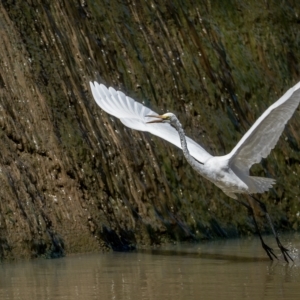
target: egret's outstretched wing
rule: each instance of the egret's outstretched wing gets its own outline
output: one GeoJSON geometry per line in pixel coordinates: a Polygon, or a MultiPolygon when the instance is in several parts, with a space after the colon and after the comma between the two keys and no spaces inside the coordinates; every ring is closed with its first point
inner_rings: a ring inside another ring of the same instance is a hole
{"type": "MultiPolygon", "coordinates": [[[[107,89],[103,84],[94,83],[90,82],[91,91],[97,104],[106,112],[120,119],[122,123],[128,127],[136,130],[149,132],[181,148],[180,140],[177,132],[169,123],[154,123],[149,124],[145,123],[152,119],[145,115],[158,115],[148,108],[130,98],[123,93],[112,88],[107,89]]],[[[213,157],[199,145],[191,139],[187,137],[187,145],[191,155],[200,162],[204,162],[213,157]]]]}
{"type": "Polygon", "coordinates": [[[276,102],[267,109],[257,120],[228,155],[226,157],[230,159],[230,164],[236,166],[247,173],[249,169],[252,165],[261,161],[261,159],[267,157],[272,149],[274,148],[278,140],[284,129],[284,127],[287,122],[292,116],[299,104],[300,100],[300,82],[291,88],[276,102]]]}

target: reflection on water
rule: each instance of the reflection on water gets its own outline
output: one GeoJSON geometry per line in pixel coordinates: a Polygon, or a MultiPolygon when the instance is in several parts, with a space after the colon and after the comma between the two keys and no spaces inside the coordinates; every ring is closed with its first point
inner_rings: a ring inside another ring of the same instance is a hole
{"type": "MultiPolygon", "coordinates": [[[[144,250],[139,252],[78,255],[55,260],[37,260],[26,262],[4,263],[0,266],[0,299],[147,299],[274,299],[299,299],[300,293],[300,262],[297,251],[300,247],[300,235],[282,236],[282,240],[291,250],[296,263],[288,265],[281,261],[271,263],[261,248],[258,239],[222,241],[194,244],[169,246],[155,250],[144,250]]],[[[268,244],[273,245],[275,241],[270,237],[265,237],[268,244]]]]}

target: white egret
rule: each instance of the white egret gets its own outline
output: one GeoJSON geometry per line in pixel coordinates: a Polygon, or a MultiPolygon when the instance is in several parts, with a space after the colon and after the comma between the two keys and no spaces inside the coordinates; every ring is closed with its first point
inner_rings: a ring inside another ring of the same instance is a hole
{"type": "Polygon", "coordinates": [[[258,204],[264,213],[269,222],[274,235],[285,260],[288,262],[288,257],[292,260],[286,248],[282,246],[277,235],[265,206],[262,202],[252,196],[252,194],[265,192],[275,183],[275,179],[252,176],[249,175],[249,170],[252,165],[261,161],[261,159],[267,157],[276,144],[287,122],[292,116],[299,104],[300,100],[300,82],[290,89],[277,101],[268,108],[257,120],[228,155],[220,156],[212,156],[197,143],[185,135],[183,128],[176,116],[172,113],[158,114],[127,96],[122,91],[117,91],[111,87],[107,88],[102,84],[95,83],[90,82],[91,91],[98,105],[106,112],[120,119],[123,124],[128,127],[136,130],[149,132],[164,139],[182,149],[185,157],[193,169],[220,188],[225,194],[246,206],[252,214],[262,245],[270,259],[277,258],[272,249],[264,243],[255,219],[254,211],[254,203],[258,204]],[[251,195],[247,203],[238,200],[236,194],[241,193],[251,195]]]}

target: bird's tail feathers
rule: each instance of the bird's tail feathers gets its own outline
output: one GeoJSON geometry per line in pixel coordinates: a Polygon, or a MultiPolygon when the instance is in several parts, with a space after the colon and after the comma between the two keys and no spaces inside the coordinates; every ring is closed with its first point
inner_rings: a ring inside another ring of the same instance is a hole
{"type": "Polygon", "coordinates": [[[248,184],[249,188],[249,192],[250,194],[255,193],[262,193],[269,190],[276,181],[274,179],[270,178],[259,177],[253,176],[248,176],[249,180],[248,184]]]}

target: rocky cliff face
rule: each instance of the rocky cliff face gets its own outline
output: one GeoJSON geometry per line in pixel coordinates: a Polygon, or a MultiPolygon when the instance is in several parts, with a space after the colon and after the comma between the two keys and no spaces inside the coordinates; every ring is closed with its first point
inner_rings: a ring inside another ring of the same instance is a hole
{"type": "MultiPolygon", "coordinates": [[[[300,49],[300,2],[255,1],[245,4],[235,1],[227,1],[222,4],[216,1],[80,1],[0,1],[0,139],[0,258],[6,259],[42,256],[57,257],[71,252],[96,251],[109,249],[124,250],[176,240],[189,240],[245,234],[254,230],[245,210],[237,205],[214,186],[196,174],[186,163],[180,150],[157,138],[125,128],[120,122],[100,110],[92,98],[87,82],[95,80],[122,90],[158,112],[173,111],[178,115],[188,134],[214,155],[227,153],[259,115],[286,90],[300,79],[299,69],[300,49]]],[[[277,227],[298,229],[300,205],[299,200],[299,114],[297,111],[275,149],[267,160],[253,170],[254,174],[277,178],[275,189],[261,197],[268,205],[277,227]]]]}

